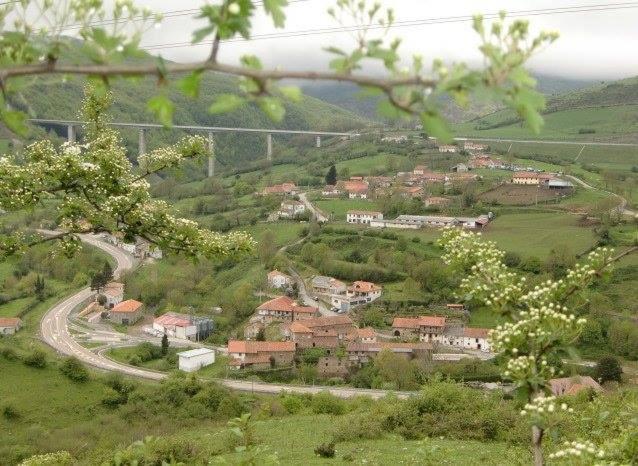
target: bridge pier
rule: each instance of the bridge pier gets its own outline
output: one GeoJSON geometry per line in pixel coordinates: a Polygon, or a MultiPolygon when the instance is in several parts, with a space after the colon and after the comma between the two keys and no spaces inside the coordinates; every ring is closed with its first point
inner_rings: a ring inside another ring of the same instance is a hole
{"type": "Polygon", "coordinates": [[[272,135],[273,134],[269,133],[267,135],[267,160],[270,161],[272,160],[272,154],[273,150],[272,143],[272,135]]]}
{"type": "Polygon", "coordinates": [[[209,150],[208,165],[208,178],[215,176],[215,158],[214,137],[214,133],[209,131],[208,136],[208,146],[209,150]]]}
{"type": "Polygon", "coordinates": [[[138,155],[144,155],[146,152],[146,140],[145,136],[146,130],[145,128],[141,128],[139,129],[138,150],[138,155]]]}
{"type": "Polygon", "coordinates": [[[67,140],[69,143],[73,143],[76,142],[76,137],[75,126],[73,125],[67,125],[67,140]]]}
{"type": "Polygon", "coordinates": [[[321,148],[321,136],[316,136],[316,148],[321,148]]]}

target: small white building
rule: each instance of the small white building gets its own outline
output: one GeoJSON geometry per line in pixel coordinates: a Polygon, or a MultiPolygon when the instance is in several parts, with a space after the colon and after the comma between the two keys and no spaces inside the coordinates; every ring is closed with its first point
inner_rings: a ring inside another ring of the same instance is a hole
{"type": "Polygon", "coordinates": [[[459,148],[455,145],[440,145],[438,148],[439,152],[442,153],[456,153],[458,149],[459,148]]]}
{"type": "Polygon", "coordinates": [[[215,361],[215,351],[207,348],[199,348],[191,350],[177,353],[178,359],[178,368],[183,371],[188,372],[194,372],[206,366],[213,364],[215,361]]]}
{"type": "Polygon", "coordinates": [[[5,317],[7,318],[0,317],[0,335],[12,335],[16,333],[20,329],[22,325],[22,319],[15,317],[5,317]]]}
{"type": "Polygon", "coordinates": [[[292,285],[293,281],[292,277],[277,270],[273,270],[267,274],[268,284],[270,287],[279,289],[288,287],[288,286],[292,285]]]}
{"type": "Polygon", "coordinates": [[[106,299],[106,303],[103,305],[107,309],[112,309],[116,305],[123,301],[124,295],[124,284],[117,282],[109,282],[105,287],[102,293],[106,299]]]}
{"type": "Polygon", "coordinates": [[[382,220],[384,215],[380,212],[372,211],[364,211],[352,210],[348,211],[346,217],[347,223],[360,224],[370,224],[374,220],[382,220]]]}
{"type": "Polygon", "coordinates": [[[294,218],[299,215],[304,213],[306,209],[304,204],[302,202],[294,200],[284,200],[281,204],[278,214],[280,218],[294,218]]]}

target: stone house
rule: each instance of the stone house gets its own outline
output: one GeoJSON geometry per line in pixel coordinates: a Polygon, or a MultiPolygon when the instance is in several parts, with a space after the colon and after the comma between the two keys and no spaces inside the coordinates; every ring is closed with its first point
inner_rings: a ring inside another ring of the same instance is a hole
{"type": "Polygon", "coordinates": [[[283,342],[261,341],[244,341],[232,340],[228,342],[227,349],[230,360],[229,365],[234,368],[239,369],[249,367],[255,369],[265,369],[277,366],[289,366],[293,365],[296,348],[294,342],[289,341],[283,342]]]}
{"type": "Polygon", "coordinates": [[[110,320],[116,323],[124,325],[131,325],[138,321],[143,316],[143,303],[132,299],[123,301],[114,306],[110,311],[110,320]]]}

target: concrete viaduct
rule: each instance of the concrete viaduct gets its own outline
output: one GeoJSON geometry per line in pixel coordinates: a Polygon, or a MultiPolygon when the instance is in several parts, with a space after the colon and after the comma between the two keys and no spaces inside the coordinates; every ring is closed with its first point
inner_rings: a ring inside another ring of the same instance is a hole
{"type": "MultiPolygon", "coordinates": [[[[266,129],[258,128],[243,128],[176,125],[169,128],[172,129],[179,129],[194,132],[200,132],[207,133],[210,154],[208,160],[208,176],[211,177],[215,175],[215,163],[214,134],[220,132],[260,133],[266,135],[267,147],[266,155],[268,160],[272,160],[273,146],[273,134],[302,135],[308,135],[315,136],[315,144],[317,148],[321,148],[321,140],[322,136],[328,136],[357,137],[359,133],[300,130],[266,129]]],[[[130,123],[114,122],[108,124],[111,126],[125,128],[131,128],[139,130],[139,155],[146,153],[146,133],[152,129],[161,129],[165,128],[162,124],[142,123],[130,123]]],[[[79,121],[44,119],[30,119],[27,121],[40,125],[66,126],[67,130],[67,140],[74,143],[76,139],[76,127],[84,125],[84,122],[79,121]]]]}

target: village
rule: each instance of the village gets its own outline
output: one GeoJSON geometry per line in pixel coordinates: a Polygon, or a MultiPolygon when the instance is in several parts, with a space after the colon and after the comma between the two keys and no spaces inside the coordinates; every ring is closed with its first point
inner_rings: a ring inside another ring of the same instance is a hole
{"type": "MultiPolygon", "coordinates": [[[[382,212],[371,210],[348,210],[345,221],[350,224],[358,224],[373,228],[417,229],[421,228],[457,226],[470,229],[482,229],[492,220],[493,214],[489,211],[476,216],[450,216],[436,215],[437,211],[446,210],[452,203],[452,198],[445,193],[481,179],[481,175],[472,172],[477,169],[500,170],[512,172],[510,180],[489,191],[495,192],[507,187],[528,194],[530,203],[538,200],[538,192],[524,191],[528,187],[534,187],[547,192],[550,198],[554,196],[563,197],[572,193],[574,187],[573,183],[564,179],[558,174],[545,173],[537,169],[504,162],[500,158],[485,154],[489,149],[488,145],[464,140],[461,145],[437,145],[438,151],[442,153],[462,153],[468,157],[467,162],[454,165],[447,173],[432,170],[423,165],[417,165],[411,172],[398,172],[392,176],[351,176],[346,180],[340,180],[333,184],[326,185],[315,194],[318,199],[330,199],[371,200],[397,196],[404,199],[418,200],[426,210],[431,211],[433,215],[412,215],[402,214],[393,219],[385,219],[382,212]]],[[[269,220],[308,220],[315,209],[306,198],[302,201],[299,196],[304,190],[291,181],[269,186],[258,193],[264,196],[283,196],[279,210],[270,216],[269,220]]],[[[400,143],[406,143],[407,137],[387,137],[381,141],[400,143]]],[[[320,213],[325,220],[329,218],[329,213],[320,213]]]]}

